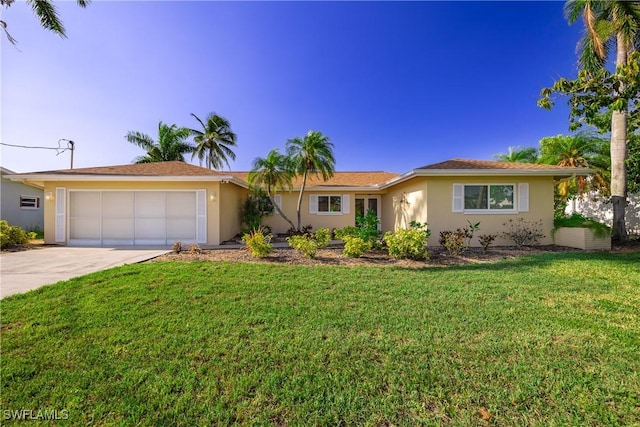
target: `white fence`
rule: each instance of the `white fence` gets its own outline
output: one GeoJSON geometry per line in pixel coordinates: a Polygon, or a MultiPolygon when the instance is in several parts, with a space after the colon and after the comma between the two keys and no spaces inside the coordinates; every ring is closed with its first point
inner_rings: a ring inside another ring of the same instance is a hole
{"type": "MultiPolygon", "coordinates": [[[[578,197],[569,201],[565,213],[570,214],[577,212],[584,216],[598,220],[611,226],[613,217],[612,205],[596,193],[589,193],[578,197]]],[[[625,215],[627,230],[629,234],[640,235],[640,194],[628,195],[628,203],[625,215]]]]}

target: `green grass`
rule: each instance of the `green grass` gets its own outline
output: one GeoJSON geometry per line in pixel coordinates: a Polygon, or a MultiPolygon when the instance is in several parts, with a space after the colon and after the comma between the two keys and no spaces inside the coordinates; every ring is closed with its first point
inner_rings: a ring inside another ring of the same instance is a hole
{"type": "Polygon", "coordinates": [[[554,253],[491,264],[426,269],[323,267],[229,263],[158,263],[124,266],[2,299],[2,410],[66,409],[71,424],[210,425],[216,424],[367,425],[634,425],[640,424],[640,254],[554,253]]]}

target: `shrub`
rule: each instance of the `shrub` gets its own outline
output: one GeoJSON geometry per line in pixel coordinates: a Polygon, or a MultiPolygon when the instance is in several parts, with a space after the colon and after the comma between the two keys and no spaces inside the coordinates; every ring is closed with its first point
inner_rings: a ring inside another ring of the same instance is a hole
{"type": "Polygon", "coordinates": [[[291,236],[287,238],[287,241],[292,248],[301,252],[309,258],[315,258],[318,249],[326,247],[331,240],[331,231],[327,228],[322,228],[313,233],[308,232],[302,235],[291,236]]]}
{"type": "Polygon", "coordinates": [[[368,241],[375,245],[379,238],[381,233],[379,230],[380,219],[378,218],[377,213],[373,209],[369,209],[364,216],[358,215],[356,217],[356,228],[358,231],[358,235],[362,240],[368,241]]]}
{"type": "Polygon", "coordinates": [[[359,232],[357,227],[353,226],[347,226],[345,227],[340,229],[336,229],[335,231],[335,235],[336,239],[343,240],[345,240],[345,238],[352,237],[359,237],[359,232]]]}
{"type": "Polygon", "coordinates": [[[552,236],[558,228],[565,227],[581,227],[590,229],[596,238],[604,238],[611,235],[611,228],[607,225],[593,219],[585,217],[578,213],[573,213],[571,216],[554,219],[554,227],[552,231],[552,236]]]}
{"type": "Polygon", "coordinates": [[[421,228],[410,228],[408,229],[399,229],[394,232],[387,232],[383,239],[388,248],[389,255],[395,258],[426,259],[428,255],[426,247],[429,231],[421,228]]]}
{"type": "Polygon", "coordinates": [[[193,244],[192,244],[189,246],[188,253],[192,255],[195,254],[199,254],[201,253],[201,249],[197,243],[193,244]]]}
{"type": "Polygon", "coordinates": [[[460,254],[470,247],[473,236],[475,231],[479,230],[479,222],[474,224],[467,220],[468,225],[462,228],[459,228],[454,231],[447,230],[440,232],[439,244],[445,248],[452,255],[458,255],[460,254]]]}
{"type": "Polygon", "coordinates": [[[272,235],[264,232],[264,230],[262,227],[258,227],[257,229],[243,235],[242,240],[247,246],[252,256],[260,258],[264,257],[270,254],[273,250],[273,246],[271,242],[272,235]]]}
{"type": "Polygon", "coordinates": [[[175,241],[172,246],[172,250],[176,253],[180,253],[183,249],[182,247],[182,243],[179,241],[175,241]]]}
{"type": "Polygon", "coordinates": [[[30,239],[44,239],[44,230],[37,226],[35,226],[27,230],[29,235],[30,239]]]}
{"type": "Polygon", "coordinates": [[[507,231],[500,233],[503,237],[513,241],[516,246],[527,246],[539,244],[539,239],[546,237],[542,230],[542,221],[540,220],[533,222],[525,221],[522,217],[515,220],[511,219],[503,224],[507,229],[507,231]]]}
{"type": "Polygon", "coordinates": [[[465,242],[467,234],[464,230],[459,228],[455,231],[447,230],[440,232],[439,244],[447,250],[449,254],[454,255],[458,255],[465,251],[468,247],[468,244],[465,242]]]}
{"type": "Polygon", "coordinates": [[[2,248],[20,244],[24,244],[28,243],[31,237],[27,232],[18,226],[10,226],[6,220],[0,220],[0,246],[2,248]]]}
{"type": "Polygon", "coordinates": [[[497,234],[484,234],[478,236],[478,239],[483,248],[484,251],[487,252],[490,246],[493,242],[497,236],[497,234]]]}
{"type": "Polygon", "coordinates": [[[241,208],[241,222],[248,227],[249,232],[256,229],[261,226],[262,219],[266,216],[270,215],[274,212],[274,208],[267,194],[263,191],[258,189],[245,200],[241,208]]]}
{"type": "Polygon", "coordinates": [[[355,258],[359,258],[366,252],[372,248],[372,243],[361,238],[357,237],[348,236],[344,238],[345,243],[343,253],[343,254],[349,257],[355,258]]]}
{"type": "Polygon", "coordinates": [[[316,242],[318,248],[324,248],[329,244],[332,239],[330,230],[327,228],[320,228],[312,235],[312,239],[316,242]]]}
{"type": "Polygon", "coordinates": [[[318,247],[316,242],[310,239],[304,235],[294,235],[296,236],[291,236],[286,239],[289,245],[294,249],[303,253],[306,257],[311,259],[315,258],[317,251],[318,247]]]}

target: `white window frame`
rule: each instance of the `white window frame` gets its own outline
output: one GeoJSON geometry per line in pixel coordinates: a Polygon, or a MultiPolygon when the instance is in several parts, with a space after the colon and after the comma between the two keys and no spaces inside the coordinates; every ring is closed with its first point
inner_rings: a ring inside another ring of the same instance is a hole
{"type": "MultiPolygon", "coordinates": [[[[453,212],[460,212],[466,214],[494,215],[507,214],[518,214],[518,204],[523,204],[518,197],[518,194],[522,189],[523,183],[519,184],[513,183],[459,183],[453,185],[453,212]],[[464,203],[465,187],[472,186],[476,187],[485,186],[487,187],[487,197],[490,197],[490,186],[511,186],[513,189],[513,208],[509,209],[491,209],[490,206],[489,200],[487,200],[487,209],[466,209],[464,203]]],[[[528,184],[525,183],[526,186],[528,191],[528,184]]]]}
{"type": "Polygon", "coordinates": [[[41,204],[40,203],[41,199],[39,196],[25,195],[20,195],[20,207],[21,209],[30,210],[36,210],[40,209],[41,204]]]}
{"type": "Polygon", "coordinates": [[[338,194],[332,193],[330,194],[311,194],[309,204],[309,210],[311,214],[332,216],[333,215],[344,215],[350,213],[350,194],[338,194]],[[328,197],[329,206],[331,205],[330,200],[331,197],[340,197],[340,211],[333,211],[335,212],[327,211],[319,211],[319,197],[328,197]]]}
{"type": "MultiPolygon", "coordinates": [[[[273,196],[273,200],[279,209],[282,210],[282,195],[278,194],[274,194],[273,196]]],[[[273,206],[273,212],[269,215],[280,215],[280,213],[276,207],[276,206],[273,206]]]]}

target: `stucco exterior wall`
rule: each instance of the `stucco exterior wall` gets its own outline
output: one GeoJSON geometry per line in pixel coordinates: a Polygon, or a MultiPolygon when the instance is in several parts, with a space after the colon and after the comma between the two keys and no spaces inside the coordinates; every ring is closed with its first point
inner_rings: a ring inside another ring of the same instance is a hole
{"type": "MultiPolygon", "coordinates": [[[[63,187],[67,190],[67,207],[66,211],[68,216],[69,190],[128,190],[132,191],[141,190],[205,190],[207,195],[207,244],[220,244],[220,223],[218,219],[220,215],[219,197],[212,201],[210,195],[213,191],[220,195],[220,184],[216,182],[184,182],[178,181],[156,182],[100,182],[96,181],[76,182],[56,181],[58,182],[46,182],[43,194],[50,192],[55,196],[57,188],[63,187]]],[[[55,199],[44,200],[44,218],[45,244],[55,244],[55,199]]],[[[68,230],[68,217],[66,229],[68,230]]]]}
{"type": "Polygon", "coordinates": [[[390,188],[382,198],[383,213],[381,223],[383,232],[388,231],[393,231],[399,228],[407,228],[412,220],[422,223],[428,222],[427,187],[427,180],[424,178],[414,178],[390,188]]]}
{"type": "Polygon", "coordinates": [[[32,229],[36,227],[44,229],[44,195],[43,190],[35,187],[18,182],[11,181],[3,176],[1,182],[0,218],[7,221],[11,225],[16,225],[26,230],[32,229]],[[40,207],[36,209],[26,209],[20,207],[20,196],[32,196],[40,198],[40,207]]]}
{"type": "Polygon", "coordinates": [[[243,188],[233,184],[227,183],[219,184],[220,192],[220,196],[217,205],[219,208],[219,218],[218,225],[220,228],[219,234],[221,242],[229,240],[236,236],[241,231],[241,208],[244,201],[250,194],[249,190],[243,188]]]}
{"type": "MultiPolygon", "coordinates": [[[[428,244],[432,246],[437,246],[440,232],[446,230],[454,230],[468,225],[468,221],[475,224],[480,221],[480,228],[471,242],[473,246],[480,246],[476,235],[483,234],[499,234],[507,229],[503,224],[511,219],[524,218],[525,221],[534,222],[541,220],[545,238],[540,240],[540,244],[552,244],[551,231],[553,227],[553,177],[429,177],[427,183],[428,188],[427,201],[429,212],[428,222],[431,233],[428,244]],[[529,183],[529,212],[472,214],[452,211],[453,183],[458,184],[513,184],[517,187],[518,183],[529,183]]],[[[513,245],[512,241],[499,237],[494,241],[494,245],[513,245]]]]}
{"type": "MultiPolygon", "coordinates": [[[[314,230],[321,228],[326,228],[333,229],[342,228],[346,226],[355,225],[356,212],[355,211],[355,201],[356,197],[371,195],[381,195],[382,192],[360,193],[336,190],[330,191],[322,191],[310,190],[304,192],[301,207],[301,226],[312,225],[314,230]],[[310,195],[349,195],[349,213],[332,214],[323,213],[311,214],[309,211],[309,205],[310,195]]],[[[297,213],[296,209],[299,193],[294,191],[292,192],[282,192],[276,193],[282,197],[282,212],[297,226],[297,213]]],[[[263,223],[271,227],[273,233],[286,233],[292,226],[277,213],[264,219],[263,223]]],[[[381,214],[384,219],[385,208],[381,205],[381,214]]]]}

